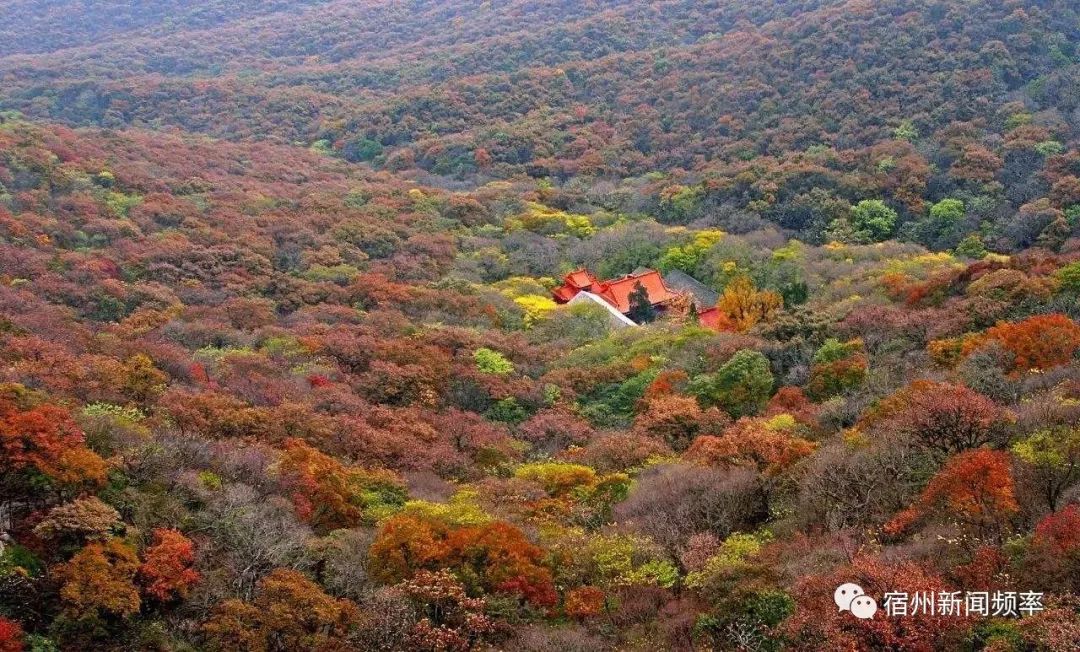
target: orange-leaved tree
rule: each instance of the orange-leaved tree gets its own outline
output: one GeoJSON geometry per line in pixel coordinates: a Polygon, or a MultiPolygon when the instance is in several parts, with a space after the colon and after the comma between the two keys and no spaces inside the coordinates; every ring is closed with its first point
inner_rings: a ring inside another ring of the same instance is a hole
{"type": "Polygon", "coordinates": [[[421,570],[449,569],[476,583],[475,589],[517,595],[534,605],[553,606],[557,600],[550,571],[543,563],[544,551],[531,543],[516,526],[503,522],[461,525],[453,524],[432,516],[404,513],[387,519],[381,526],[369,552],[372,574],[384,583],[395,583],[408,579],[421,570]]]}
{"type": "Polygon", "coordinates": [[[247,602],[235,599],[226,600],[216,607],[212,616],[201,628],[206,649],[218,652],[264,652],[268,650],[349,650],[348,635],[359,623],[360,613],[355,604],[345,599],[338,599],[326,594],[319,586],[301,573],[290,569],[276,569],[257,583],[254,600],[247,602]]]}
{"type": "Polygon", "coordinates": [[[567,615],[574,618],[585,619],[599,615],[604,611],[606,600],[604,591],[594,586],[583,586],[568,591],[565,600],[564,608],[567,615]]]}
{"type": "Polygon", "coordinates": [[[771,418],[742,418],[723,432],[721,436],[700,436],[685,453],[685,459],[697,463],[713,465],[728,464],[751,467],[767,475],[779,474],[810,454],[817,448],[817,444],[799,436],[797,423],[792,415],[781,414],[771,418]]]}
{"type": "Polygon", "coordinates": [[[963,528],[984,537],[1001,537],[1008,528],[1010,518],[1020,511],[1015,497],[1010,455],[1002,451],[979,449],[964,452],[952,457],[932,479],[912,506],[896,515],[884,528],[887,533],[900,534],[908,530],[921,520],[929,518],[942,518],[951,520],[963,528]]]}
{"type": "Polygon", "coordinates": [[[29,469],[35,470],[57,482],[66,485],[96,487],[104,485],[106,478],[106,464],[100,457],[85,447],[83,433],[74,422],[66,409],[51,404],[42,404],[23,410],[12,401],[0,396],[0,459],[5,461],[0,474],[16,473],[29,469]]]}
{"type": "Polygon", "coordinates": [[[70,561],[56,569],[56,575],[62,583],[59,593],[64,617],[70,621],[75,621],[97,630],[99,623],[131,616],[139,612],[141,601],[134,581],[139,564],[135,551],[120,539],[112,539],[102,543],[91,543],[78,552],[70,561]]]}
{"type": "Polygon", "coordinates": [[[783,299],[780,294],[773,291],[759,291],[754,285],[750,278],[744,275],[740,275],[734,279],[726,286],[718,304],[719,311],[730,319],[739,331],[747,331],[758,323],[770,321],[783,307],[783,299]]]}
{"type": "Polygon", "coordinates": [[[289,493],[299,517],[321,533],[336,529],[356,527],[362,522],[365,507],[375,502],[392,502],[403,503],[407,494],[404,484],[390,471],[372,471],[348,467],[299,439],[289,439],[284,444],[285,451],[277,465],[278,475],[283,486],[289,493]]]}
{"type": "Polygon", "coordinates": [[[145,593],[162,603],[185,598],[188,592],[199,580],[200,576],[192,567],[195,559],[193,542],[177,530],[165,528],[158,528],[153,531],[153,542],[143,553],[144,560],[138,571],[138,577],[144,589],[145,593]]]}
{"type": "Polygon", "coordinates": [[[1015,356],[1014,371],[1019,372],[1035,369],[1046,369],[1067,364],[1080,347],[1080,325],[1063,314],[1036,315],[1016,323],[1003,322],[989,329],[986,334],[991,339],[999,341],[1003,347],[1015,356]]]}
{"type": "Polygon", "coordinates": [[[730,419],[725,413],[714,407],[702,409],[694,397],[670,394],[656,397],[643,403],[643,409],[637,416],[633,425],[633,433],[655,438],[664,442],[677,451],[685,450],[699,434],[717,434],[730,424],[730,419]]]}

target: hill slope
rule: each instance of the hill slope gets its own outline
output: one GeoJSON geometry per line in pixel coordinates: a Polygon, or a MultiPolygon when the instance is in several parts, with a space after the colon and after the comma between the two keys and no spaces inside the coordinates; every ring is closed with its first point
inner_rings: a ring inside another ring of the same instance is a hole
{"type": "Polygon", "coordinates": [[[80,2],[14,0],[0,10],[0,650],[557,650],[1080,649],[1080,106],[1076,95],[1080,26],[1074,3],[1056,0],[559,1],[80,2]],[[638,326],[616,330],[601,306],[556,304],[552,292],[573,269],[614,280],[642,267],[686,274],[707,303],[679,296],[659,307],[629,299],[638,326]],[[919,616],[887,613],[885,593],[1039,592],[1015,613],[919,616]],[[862,621],[827,599],[851,581],[880,602],[873,621],[862,621]]]}

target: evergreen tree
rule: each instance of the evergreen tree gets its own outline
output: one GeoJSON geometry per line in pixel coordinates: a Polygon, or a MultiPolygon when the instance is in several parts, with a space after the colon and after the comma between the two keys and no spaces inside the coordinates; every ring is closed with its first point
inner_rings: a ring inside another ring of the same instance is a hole
{"type": "Polygon", "coordinates": [[[629,296],[629,308],[628,317],[632,320],[639,324],[650,323],[656,319],[657,313],[650,300],[646,288],[638,281],[629,296]]]}

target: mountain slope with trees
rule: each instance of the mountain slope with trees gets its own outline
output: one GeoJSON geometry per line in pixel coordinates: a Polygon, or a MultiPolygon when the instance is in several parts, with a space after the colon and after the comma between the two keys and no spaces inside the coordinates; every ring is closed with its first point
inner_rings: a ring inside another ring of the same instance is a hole
{"type": "Polygon", "coordinates": [[[1080,111],[1074,89],[1080,64],[1077,10],[1064,0],[521,2],[207,2],[92,3],[16,0],[0,13],[0,650],[957,650],[1063,650],[1080,648],[1080,111]],[[828,599],[840,583],[855,582],[880,600],[886,591],[1043,592],[1043,611],[1027,615],[854,618],[828,599]],[[614,330],[606,310],[589,302],[558,306],[551,292],[575,269],[613,280],[642,267],[692,276],[717,305],[632,303],[643,326],[614,330]]]}

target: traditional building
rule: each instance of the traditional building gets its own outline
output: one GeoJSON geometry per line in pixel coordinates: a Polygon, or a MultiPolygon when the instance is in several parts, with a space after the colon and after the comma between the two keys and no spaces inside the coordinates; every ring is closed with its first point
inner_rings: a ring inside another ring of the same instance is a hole
{"type": "Polygon", "coordinates": [[[586,269],[582,269],[569,273],[564,278],[564,284],[553,291],[554,299],[559,303],[568,303],[580,292],[587,291],[591,291],[593,287],[599,285],[599,281],[586,269]]]}
{"type": "Polygon", "coordinates": [[[641,268],[618,278],[600,282],[591,273],[584,269],[577,270],[564,276],[564,283],[553,291],[554,299],[560,303],[568,303],[581,292],[588,292],[597,296],[604,300],[620,313],[624,315],[630,312],[630,296],[639,284],[645,289],[650,303],[656,308],[660,310],[677,296],[665,283],[658,271],[641,268]]]}
{"type": "Polygon", "coordinates": [[[718,292],[685,273],[679,270],[672,270],[663,276],[665,284],[673,291],[689,293],[694,304],[701,315],[706,310],[717,305],[720,297],[718,292]]]}
{"type": "Polygon", "coordinates": [[[639,284],[644,288],[651,304],[658,311],[670,309],[680,313],[691,309],[696,310],[699,323],[705,327],[723,331],[732,329],[730,317],[718,308],[719,293],[686,274],[676,270],[663,277],[655,270],[639,267],[629,274],[601,282],[586,269],[579,269],[565,275],[563,284],[553,290],[552,294],[558,303],[578,303],[585,301],[595,303],[606,309],[612,317],[613,326],[622,327],[636,324],[626,316],[631,312],[630,296],[639,284]]]}

